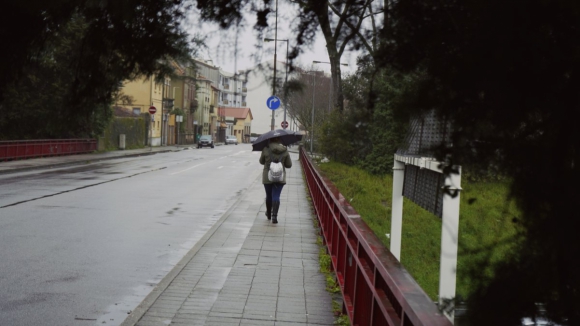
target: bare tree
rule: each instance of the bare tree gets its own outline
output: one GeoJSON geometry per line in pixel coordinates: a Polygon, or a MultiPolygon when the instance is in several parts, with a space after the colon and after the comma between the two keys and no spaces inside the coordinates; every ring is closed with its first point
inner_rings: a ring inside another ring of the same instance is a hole
{"type": "Polygon", "coordinates": [[[333,94],[334,106],[340,110],[344,109],[340,61],[343,54],[347,47],[356,49],[363,48],[374,58],[378,44],[378,30],[382,25],[377,22],[375,16],[385,11],[379,1],[367,0],[346,0],[328,1],[306,0],[294,0],[301,8],[300,23],[297,29],[298,44],[302,44],[312,33],[313,29],[320,28],[324,36],[331,66],[331,73],[333,85],[333,94]]]}
{"type": "Polygon", "coordinates": [[[321,71],[313,71],[309,72],[300,70],[289,82],[287,102],[289,115],[295,118],[306,132],[311,132],[314,125],[314,132],[316,135],[316,130],[321,126],[333,107],[332,103],[330,78],[321,71]]]}

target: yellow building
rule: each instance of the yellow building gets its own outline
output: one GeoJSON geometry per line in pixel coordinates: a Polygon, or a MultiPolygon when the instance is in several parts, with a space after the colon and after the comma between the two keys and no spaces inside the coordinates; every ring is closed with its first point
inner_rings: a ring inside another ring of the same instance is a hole
{"type": "MultiPolygon", "coordinates": [[[[162,130],[164,134],[164,143],[166,143],[166,132],[167,124],[164,126],[161,121],[163,104],[163,93],[168,94],[171,86],[171,78],[165,78],[164,83],[159,83],[155,81],[155,76],[144,77],[129,81],[124,82],[121,90],[122,94],[131,97],[131,104],[119,105],[115,105],[131,110],[134,114],[149,113],[150,107],[155,107],[157,112],[153,116],[154,121],[151,124],[151,128],[148,136],[149,140],[148,144],[154,146],[160,146],[162,141],[162,130]]],[[[167,113],[167,109],[164,111],[167,113]]]]}
{"type": "Polygon", "coordinates": [[[250,108],[225,107],[221,107],[219,111],[220,117],[222,117],[227,127],[226,135],[233,135],[237,137],[239,143],[250,143],[251,127],[251,123],[253,119],[252,113],[250,108]]]}
{"type": "MultiPolygon", "coordinates": [[[[193,67],[188,67],[174,62],[175,74],[171,81],[171,87],[172,93],[167,95],[173,100],[173,111],[176,115],[174,116],[170,115],[170,122],[175,122],[176,117],[177,113],[183,117],[183,121],[175,124],[176,126],[173,137],[175,137],[175,142],[180,144],[193,143],[194,139],[194,113],[197,105],[196,100],[195,72],[193,67]],[[178,135],[181,139],[177,140],[178,135]]],[[[172,141],[171,137],[167,139],[172,141]]]]}

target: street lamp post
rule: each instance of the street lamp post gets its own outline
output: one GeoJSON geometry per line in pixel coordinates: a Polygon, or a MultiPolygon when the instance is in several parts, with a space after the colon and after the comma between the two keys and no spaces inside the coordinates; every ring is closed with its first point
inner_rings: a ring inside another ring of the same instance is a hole
{"type": "Polygon", "coordinates": [[[311,119],[311,127],[310,146],[310,152],[312,156],[313,150],[314,130],[314,106],[315,86],[315,81],[316,71],[312,70],[308,72],[311,72],[313,76],[312,93],[312,100],[311,119]]]}
{"type": "MultiPolygon", "coordinates": [[[[274,75],[273,73],[272,95],[275,96],[276,94],[276,75],[277,67],[276,69],[277,53],[277,48],[275,45],[274,58],[274,75]]],[[[275,41],[277,38],[277,18],[278,0],[276,0],[275,5],[276,5],[275,12],[275,41]]],[[[275,110],[272,110],[271,126],[271,130],[275,130],[275,110]]]]}
{"type": "MultiPolygon", "coordinates": [[[[285,73],[285,77],[284,90],[285,88],[284,97],[284,118],[283,122],[287,120],[287,100],[286,102],[287,94],[287,89],[288,69],[288,48],[289,40],[287,39],[277,39],[265,38],[264,41],[267,42],[272,42],[270,41],[277,42],[286,42],[287,46],[286,56],[285,73]]],[[[275,47],[278,46],[276,42],[275,47]]],[[[275,73],[274,71],[274,75],[275,77],[275,73]]]]}
{"type": "MultiPolygon", "coordinates": [[[[330,79],[330,83],[331,87],[329,89],[329,111],[330,111],[331,93],[332,89],[333,89],[332,85],[333,83],[332,72],[331,70],[330,79]]],[[[321,63],[328,64],[332,64],[329,62],[313,61],[313,64],[321,63]]],[[[344,63],[340,63],[340,65],[344,66],[348,66],[348,64],[344,63]]]]}

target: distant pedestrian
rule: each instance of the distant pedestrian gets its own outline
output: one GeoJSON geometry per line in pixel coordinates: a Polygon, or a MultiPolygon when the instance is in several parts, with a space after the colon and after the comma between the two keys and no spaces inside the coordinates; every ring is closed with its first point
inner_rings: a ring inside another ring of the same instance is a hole
{"type": "Polygon", "coordinates": [[[269,139],[269,144],[263,148],[259,161],[264,166],[262,180],[266,193],[266,215],[269,221],[271,219],[274,224],[278,223],[278,212],[280,205],[280,198],[281,192],[286,182],[286,169],[292,167],[292,162],[289,154],[285,146],[281,144],[279,138],[277,137],[269,139]],[[271,161],[280,162],[283,166],[284,174],[283,179],[279,182],[271,182],[268,176],[271,161]]]}

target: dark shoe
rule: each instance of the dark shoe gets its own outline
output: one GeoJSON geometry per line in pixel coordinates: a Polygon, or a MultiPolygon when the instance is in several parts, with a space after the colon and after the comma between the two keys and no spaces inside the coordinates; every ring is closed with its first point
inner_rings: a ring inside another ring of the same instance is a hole
{"type": "Polygon", "coordinates": [[[267,201],[266,199],[266,207],[267,209],[265,214],[268,220],[272,219],[271,218],[272,205],[272,201],[267,201]]]}
{"type": "Polygon", "coordinates": [[[280,206],[280,202],[278,201],[273,201],[272,204],[272,222],[273,224],[277,224],[278,222],[277,218],[278,214],[278,211],[280,206]]]}

